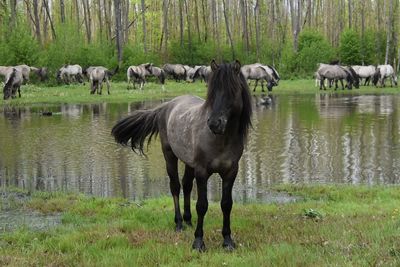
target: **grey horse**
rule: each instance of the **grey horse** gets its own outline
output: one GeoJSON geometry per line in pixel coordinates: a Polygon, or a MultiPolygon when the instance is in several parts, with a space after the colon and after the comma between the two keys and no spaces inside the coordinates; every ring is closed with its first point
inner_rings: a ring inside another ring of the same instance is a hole
{"type": "Polygon", "coordinates": [[[186,78],[186,68],[181,64],[173,64],[165,63],[162,68],[165,72],[168,75],[172,76],[177,82],[181,80],[185,80],[186,78]]]}
{"type": "Polygon", "coordinates": [[[150,142],[153,136],[159,134],[167,171],[170,181],[170,189],[173,197],[175,213],[175,225],[177,231],[183,231],[183,220],[191,226],[191,193],[194,179],[196,179],[197,187],[197,198],[196,209],[198,215],[194,241],[191,248],[200,251],[205,251],[203,224],[208,207],[207,190],[207,182],[212,173],[218,173],[222,179],[222,195],[221,206],[223,214],[223,223],[222,232],[224,249],[233,250],[236,246],[231,236],[230,217],[233,203],[232,198],[232,188],[239,169],[239,161],[242,155],[247,134],[251,125],[252,103],[247,83],[240,71],[240,65],[239,61],[229,64],[218,64],[211,62],[212,73],[209,80],[206,100],[190,95],[179,96],[150,110],[137,110],[127,117],[122,119],[113,126],[112,133],[118,143],[126,145],[130,144],[133,150],[139,150],[142,154],[146,138],[150,142]],[[185,171],[182,179],[184,196],[184,212],[182,217],[179,199],[181,187],[178,170],[178,159],[185,163],[185,171]]]}
{"type": "Polygon", "coordinates": [[[30,73],[32,72],[36,74],[39,78],[40,81],[45,81],[48,77],[48,72],[47,68],[40,67],[40,68],[35,67],[26,65],[16,65],[18,66],[14,66],[14,67],[22,72],[24,83],[28,83],[30,79],[30,73]]]}
{"type": "Polygon", "coordinates": [[[72,82],[76,81],[80,83],[83,83],[83,75],[82,68],[80,65],[74,64],[76,65],[65,65],[60,68],[57,73],[56,78],[59,84],[60,83],[64,83],[69,84],[72,82]]]}
{"type": "Polygon", "coordinates": [[[397,85],[397,76],[394,71],[393,67],[390,65],[378,65],[375,72],[372,81],[373,79],[373,84],[376,86],[378,86],[378,82],[380,82],[382,88],[383,87],[387,86],[385,84],[386,77],[390,79],[391,86],[393,87],[393,83],[396,87],[397,85]]]}
{"type": "Polygon", "coordinates": [[[162,86],[162,90],[164,91],[165,90],[164,83],[165,85],[165,80],[166,76],[164,70],[160,68],[155,66],[152,64],[151,63],[148,69],[150,73],[150,75],[156,77],[158,79],[162,86]]]}
{"type": "Polygon", "coordinates": [[[96,66],[98,67],[91,67],[89,77],[91,92],[91,94],[94,94],[97,90],[97,93],[101,95],[102,93],[102,86],[103,82],[106,82],[107,86],[107,91],[109,95],[110,93],[110,83],[109,81],[112,76],[118,71],[119,67],[118,65],[113,71],[111,71],[106,68],[101,66],[96,66]]]}
{"type": "Polygon", "coordinates": [[[258,81],[261,80],[262,92],[265,92],[264,87],[264,80],[267,81],[267,87],[268,91],[272,91],[273,86],[277,85],[277,84],[273,77],[269,74],[264,66],[259,63],[254,63],[256,64],[243,65],[241,69],[241,71],[246,80],[254,80],[256,81],[255,86],[253,90],[253,92],[255,91],[258,84],[258,81]]]}
{"type": "Polygon", "coordinates": [[[365,79],[364,84],[365,85],[369,85],[370,81],[373,77],[376,71],[376,67],[372,65],[364,66],[356,65],[351,66],[360,78],[361,79],[365,79]]]}
{"type": "Polygon", "coordinates": [[[150,75],[151,74],[149,69],[151,65],[151,63],[146,63],[136,66],[130,66],[127,70],[127,78],[128,84],[127,88],[129,91],[129,86],[132,81],[133,86],[134,90],[136,87],[135,83],[140,83],[140,89],[142,90],[146,81],[146,77],[150,75]]]}
{"type": "Polygon", "coordinates": [[[17,90],[20,98],[21,96],[20,88],[23,82],[23,77],[22,73],[19,69],[12,67],[5,72],[1,72],[5,74],[5,84],[3,90],[3,99],[6,100],[10,98],[10,97],[15,99],[16,95],[17,90]]]}
{"type": "Polygon", "coordinates": [[[326,87],[324,82],[326,78],[330,81],[334,81],[336,82],[335,91],[338,87],[337,83],[339,80],[342,86],[342,89],[344,89],[343,79],[347,81],[346,87],[349,89],[352,89],[353,83],[356,88],[358,88],[359,82],[358,76],[356,74],[354,70],[350,67],[345,67],[338,65],[320,64],[319,69],[318,67],[317,74],[319,75],[320,81],[320,90],[324,89],[326,91],[326,87]]]}

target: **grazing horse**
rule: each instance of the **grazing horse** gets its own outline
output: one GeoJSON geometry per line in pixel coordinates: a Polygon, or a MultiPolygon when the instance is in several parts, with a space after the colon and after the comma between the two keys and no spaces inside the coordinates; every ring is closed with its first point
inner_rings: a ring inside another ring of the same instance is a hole
{"type": "Polygon", "coordinates": [[[374,74],[373,77],[372,81],[375,86],[378,86],[378,82],[380,82],[382,88],[386,86],[385,83],[386,78],[390,77],[390,80],[391,86],[392,88],[394,83],[396,87],[397,85],[397,77],[392,66],[390,65],[378,65],[374,74]]]}
{"type": "Polygon", "coordinates": [[[102,86],[103,82],[106,82],[107,86],[107,91],[109,95],[110,93],[110,86],[109,79],[118,71],[119,67],[118,65],[114,70],[115,71],[111,71],[106,68],[101,66],[96,66],[98,67],[89,67],[91,68],[89,76],[90,86],[91,90],[91,94],[94,94],[97,90],[97,93],[101,95],[102,93],[102,86]]]}
{"type": "Polygon", "coordinates": [[[27,65],[16,65],[18,66],[13,66],[22,72],[23,78],[25,84],[29,82],[30,75],[31,71],[33,72],[39,77],[40,81],[45,81],[48,77],[48,73],[47,68],[41,68],[31,67],[27,65]]]}
{"type": "Polygon", "coordinates": [[[197,184],[197,201],[196,208],[198,216],[195,237],[192,247],[199,251],[205,251],[205,245],[203,239],[203,221],[208,208],[207,191],[207,182],[211,174],[218,173],[222,179],[222,195],[221,206],[223,214],[223,247],[229,250],[235,249],[235,244],[231,238],[230,217],[232,206],[232,188],[238,172],[238,163],[243,151],[248,130],[251,125],[252,103],[247,83],[240,70],[240,63],[236,61],[230,64],[219,64],[212,60],[211,64],[212,72],[208,84],[208,91],[206,100],[190,95],[179,96],[151,110],[138,110],[129,116],[119,121],[112,129],[112,133],[118,143],[128,145],[129,140],[133,151],[137,150],[142,153],[145,140],[148,135],[149,144],[153,135],[160,135],[161,145],[166,163],[166,167],[170,180],[170,187],[174,202],[176,231],[181,231],[183,227],[183,220],[191,226],[190,196],[194,178],[197,184]],[[178,158],[185,163],[185,172],[182,180],[184,197],[184,213],[182,218],[179,201],[180,185],[178,174],[178,158]]]}
{"type": "Polygon", "coordinates": [[[261,80],[262,90],[262,92],[266,92],[264,90],[264,80],[267,81],[267,85],[268,91],[272,91],[273,86],[277,85],[276,81],[275,80],[268,72],[265,67],[259,63],[255,63],[255,64],[244,65],[241,67],[241,71],[246,80],[255,80],[256,82],[253,91],[254,92],[258,84],[258,81],[261,80]]]}
{"type": "Polygon", "coordinates": [[[166,76],[164,70],[158,67],[154,66],[152,65],[154,64],[150,64],[150,66],[148,68],[149,71],[151,76],[155,76],[159,81],[162,85],[162,89],[164,92],[165,88],[164,86],[165,82],[165,78],[166,76]]]}
{"type": "Polygon", "coordinates": [[[63,82],[67,84],[71,83],[73,81],[78,81],[79,83],[83,83],[83,76],[82,67],[79,65],[65,65],[58,70],[56,78],[59,83],[63,82]]]}
{"type": "Polygon", "coordinates": [[[194,66],[194,67],[188,70],[187,72],[186,81],[192,83],[190,82],[195,82],[196,79],[200,77],[200,75],[196,75],[196,74],[201,67],[202,69],[202,66],[194,66]]]}
{"type": "Polygon", "coordinates": [[[201,78],[205,83],[208,83],[208,80],[212,72],[211,67],[209,66],[200,66],[195,72],[193,75],[192,79],[194,82],[197,78],[201,78]]]}
{"type": "Polygon", "coordinates": [[[175,80],[177,82],[181,80],[185,80],[186,78],[186,69],[184,65],[180,64],[172,64],[166,63],[162,68],[165,72],[168,75],[172,76],[175,80]]]}
{"type": "Polygon", "coordinates": [[[346,87],[351,90],[353,85],[357,88],[359,87],[359,80],[357,75],[354,70],[350,67],[345,67],[338,65],[321,64],[317,72],[317,76],[320,80],[320,90],[326,90],[325,79],[328,79],[330,85],[332,81],[335,81],[335,91],[338,87],[337,81],[341,81],[342,89],[344,89],[343,78],[347,81],[346,87]]]}
{"type": "Polygon", "coordinates": [[[148,76],[151,74],[149,69],[151,65],[151,63],[146,63],[136,66],[130,66],[127,70],[127,78],[128,84],[127,88],[129,91],[129,85],[132,80],[133,88],[136,89],[136,87],[135,83],[140,83],[140,89],[142,90],[144,85],[146,81],[146,76],[148,76]]]}
{"type": "Polygon", "coordinates": [[[11,67],[5,72],[5,84],[3,90],[3,95],[4,93],[3,99],[6,100],[10,98],[10,97],[15,98],[16,94],[17,90],[20,98],[21,96],[20,88],[23,82],[23,75],[22,73],[19,69],[11,67]]]}
{"type": "Polygon", "coordinates": [[[364,86],[369,84],[370,81],[373,77],[376,71],[376,67],[372,65],[366,66],[353,65],[352,67],[357,74],[360,78],[361,79],[365,78],[364,86]]]}

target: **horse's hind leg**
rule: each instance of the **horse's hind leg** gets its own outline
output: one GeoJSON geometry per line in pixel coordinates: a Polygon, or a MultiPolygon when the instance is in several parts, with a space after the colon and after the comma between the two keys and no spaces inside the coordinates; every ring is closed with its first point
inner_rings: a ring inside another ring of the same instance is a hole
{"type": "Polygon", "coordinates": [[[194,175],[194,169],[187,165],[185,167],[185,172],[183,177],[182,182],[184,197],[184,211],[183,218],[186,223],[191,226],[192,226],[191,217],[192,219],[190,203],[190,198],[193,185],[194,175]]]}
{"type": "Polygon", "coordinates": [[[253,91],[254,93],[258,84],[258,80],[255,81],[255,85],[253,91]]]}
{"type": "Polygon", "coordinates": [[[167,148],[163,148],[163,151],[164,157],[166,161],[166,167],[168,175],[170,179],[170,190],[173,197],[175,213],[175,217],[174,219],[176,226],[176,231],[181,231],[183,228],[182,221],[182,216],[180,210],[179,200],[180,188],[181,186],[179,181],[178,170],[178,163],[177,165],[178,160],[177,158],[170,147],[165,147],[167,148]]]}

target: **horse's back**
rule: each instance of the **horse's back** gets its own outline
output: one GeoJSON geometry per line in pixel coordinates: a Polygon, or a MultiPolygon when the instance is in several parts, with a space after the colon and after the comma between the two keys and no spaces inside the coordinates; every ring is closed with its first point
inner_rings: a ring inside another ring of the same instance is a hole
{"type": "Polygon", "coordinates": [[[206,119],[202,112],[202,105],[204,104],[204,100],[196,96],[188,95],[184,95],[175,98],[168,102],[167,107],[168,111],[166,113],[165,121],[161,122],[160,136],[163,146],[169,146],[177,157],[189,166],[193,166],[195,157],[194,152],[194,148],[197,143],[193,135],[197,134],[206,127],[206,119]]]}

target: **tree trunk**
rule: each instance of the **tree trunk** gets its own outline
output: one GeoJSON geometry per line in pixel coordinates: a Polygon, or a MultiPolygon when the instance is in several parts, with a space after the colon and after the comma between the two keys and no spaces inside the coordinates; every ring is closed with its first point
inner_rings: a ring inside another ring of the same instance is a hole
{"type": "Polygon", "coordinates": [[[84,16],[85,27],[86,29],[86,34],[88,43],[91,43],[92,36],[91,31],[91,18],[89,4],[88,0],[83,0],[84,16]]]}
{"type": "Polygon", "coordinates": [[[183,26],[184,28],[183,19],[183,10],[182,6],[183,4],[183,0],[178,0],[179,12],[179,26],[180,34],[180,45],[182,49],[184,45],[184,40],[183,33],[184,31],[183,26]]]}
{"type": "Polygon", "coordinates": [[[143,39],[144,53],[147,54],[147,48],[146,27],[146,23],[145,8],[146,10],[145,4],[145,0],[141,0],[142,19],[142,23],[143,39]]]}
{"type": "Polygon", "coordinates": [[[256,53],[257,61],[260,62],[260,30],[259,13],[259,0],[256,0],[256,2],[254,8],[255,29],[256,41],[256,53]]]}
{"type": "Polygon", "coordinates": [[[64,0],[60,0],[60,13],[61,23],[65,23],[65,7],[64,0]]]}
{"type": "Polygon", "coordinates": [[[34,0],[32,1],[33,7],[33,15],[35,19],[35,31],[36,37],[38,41],[39,44],[42,45],[42,38],[40,30],[40,26],[39,11],[39,6],[38,0],[34,0]]]}
{"type": "Polygon", "coordinates": [[[204,33],[204,42],[207,43],[208,39],[208,25],[206,17],[206,10],[208,9],[207,6],[207,1],[205,0],[201,0],[202,2],[202,9],[203,17],[204,33]]]}
{"type": "Polygon", "coordinates": [[[79,4],[78,0],[75,0],[75,6],[76,16],[77,24],[78,32],[80,32],[80,19],[79,8],[79,4]]]}
{"type": "Polygon", "coordinates": [[[197,0],[194,0],[195,12],[195,23],[197,35],[199,37],[197,37],[199,44],[201,41],[200,25],[199,23],[199,12],[198,7],[197,0]]]}
{"type": "Polygon", "coordinates": [[[168,12],[169,0],[163,0],[163,4],[162,8],[163,12],[163,27],[161,41],[161,49],[160,49],[163,55],[164,61],[167,59],[167,55],[168,49],[167,51],[168,39],[168,12]]]}
{"type": "Polygon", "coordinates": [[[188,47],[190,55],[190,62],[194,61],[193,60],[192,45],[191,29],[191,25],[190,14],[187,0],[184,0],[185,9],[187,16],[187,25],[188,43],[188,47]]]}
{"type": "Polygon", "coordinates": [[[235,53],[234,46],[232,38],[230,31],[229,25],[228,21],[229,22],[227,15],[226,9],[225,0],[222,0],[223,6],[223,11],[225,22],[227,34],[229,39],[231,48],[232,56],[232,60],[235,60],[236,58],[235,53]]]}
{"type": "Polygon", "coordinates": [[[49,8],[47,0],[43,0],[43,2],[47,16],[50,23],[50,25],[51,27],[53,40],[56,40],[56,34],[53,22],[51,17],[50,14],[49,8]]]}
{"type": "MultiPolygon", "coordinates": [[[[392,26],[393,8],[393,0],[390,0],[389,5],[389,14],[387,18],[387,32],[386,45],[385,60],[385,64],[388,64],[389,60],[390,48],[391,37],[390,39],[392,32],[392,26]]],[[[385,0],[385,4],[386,2],[386,0],[385,0]]]]}
{"type": "Polygon", "coordinates": [[[98,12],[99,31],[100,38],[100,42],[102,42],[103,38],[103,24],[102,13],[102,9],[104,8],[106,8],[101,6],[101,0],[97,0],[98,12]]]}
{"type": "Polygon", "coordinates": [[[13,29],[16,25],[16,17],[17,15],[16,10],[17,0],[10,0],[10,8],[11,12],[10,17],[10,28],[13,29]]]}
{"type": "Polygon", "coordinates": [[[352,1],[350,0],[348,0],[348,12],[349,26],[350,30],[352,27],[352,1]]]}
{"type": "Polygon", "coordinates": [[[122,36],[121,32],[122,32],[121,26],[122,28],[121,21],[121,4],[120,0],[114,0],[114,6],[115,22],[116,40],[117,56],[118,60],[118,64],[121,68],[122,64],[122,56],[123,58],[122,49],[122,36]]]}
{"type": "MultiPolygon", "coordinates": [[[[242,29],[243,33],[242,40],[244,44],[244,49],[246,54],[248,54],[249,50],[249,37],[247,23],[247,7],[245,3],[245,0],[240,0],[241,17],[242,23],[242,29]]],[[[226,12],[225,8],[224,7],[224,12],[226,12]]]]}

